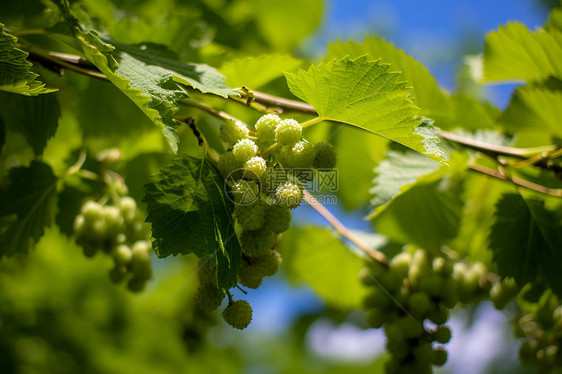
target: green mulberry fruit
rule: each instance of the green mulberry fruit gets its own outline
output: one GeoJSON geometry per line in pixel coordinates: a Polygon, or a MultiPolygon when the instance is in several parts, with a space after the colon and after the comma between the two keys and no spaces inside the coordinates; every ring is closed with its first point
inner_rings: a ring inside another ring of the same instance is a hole
{"type": "Polygon", "coordinates": [[[281,121],[275,130],[275,136],[276,142],[282,145],[293,145],[301,139],[302,135],[302,128],[300,124],[295,120],[291,119],[287,119],[281,121]]]}
{"type": "Polygon", "coordinates": [[[250,305],[247,301],[243,300],[237,300],[228,305],[225,309],[222,314],[223,318],[227,323],[233,327],[241,330],[247,327],[250,323],[252,319],[252,309],[250,305]]]}
{"type": "Polygon", "coordinates": [[[319,169],[331,169],[335,168],[337,161],[337,154],[336,150],[334,146],[328,143],[318,143],[315,147],[315,157],[312,164],[314,168],[319,169]]]}
{"type": "Polygon", "coordinates": [[[228,120],[223,123],[220,129],[220,138],[227,143],[233,144],[239,141],[248,137],[249,135],[249,130],[244,124],[239,121],[228,120]]]}

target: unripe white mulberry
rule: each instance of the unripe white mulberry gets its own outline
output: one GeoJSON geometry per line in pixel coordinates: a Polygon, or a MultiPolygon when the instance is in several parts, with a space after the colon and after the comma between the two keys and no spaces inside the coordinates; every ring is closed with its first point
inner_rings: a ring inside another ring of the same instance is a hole
{"type": "Polygon", "coordinates": [[[266,254],[273,246],[275,242],[275,235],[271,231],[262,229],[256,230],[244,230],[240,237],[241,246],[243,251],[248,255],[253,257],[257,257],[266,254]]]}
{"type": "Polygon", "coordinates": [[[259,198],[259,188],[257,183],[253,182],[249,182],[244,180],[240,180],[235,183],[231,186],[231,192],[235,203],[241,205],[246,205],[255,203],[259,198]]]}
{"type": "Polygon", "coordinates": [[[242,175],[242,170],[239,170],[239,172],[233,174],[233,171],[237,170],[242,168],[243,164],[242,162],[238,162],[235,158],[232,152],[225,152],[219,157],[218,164],[218,168],[224,178],[225,177],[229,176],[239,179],[242,175]]]}
{"type": "Polygon", "coordinates": [[[211,312],[217,309],[220,305],[225,295],[224,291],[219,289],[214,285],[210,283],[206,283],[201,285],[196,294],[195,299],[198,306],[202,309],[206,311],[211,312]]]}
{"type": "Polygon", "coordinates": [[[256,230],[260,228],[264,225],[265,215],[265,205],[259,200],[254,203],[255,204],[242,206],[243,205],[237,205],[235,208],[235,213],[237,218],[240,225],[246,229],[251,230],[256,230]]]}
{"type": "Polygon", "coordinates": [[[256,155],[258,151],[258,147],[252,140],[248,139],[242,139],[234,145],[232,152],[236,161],[240,163],[244,163],[256,155]]]}
{"type": "Polygon", "coordinates": [[[267,167],[266,161],[262,157],[254,156],[244,163],[244,167],[245,171],[244,178],[252,180],[257,180],[260,178],[266,173],[267,167]]]}
{"type": "Polygon", "coordinates": [[[282,145],[293,145],[299,141],[302,136],[302,128],[300,124],[296,120],[292,119],[286,119],[281,121],[275,130],[275,136],[276,142],[282,145]]]}
{"type": "Polygon", "coordinates": [[[303,193],[301,188],[296,184],[288,181],[277,187],[275,194],[276,201],[279,205],[287,207],[292,209],[297,207],[301,204],[303,197],[303,193]]]}
{"type": "Polygon", "coordinates": [[[300,141],[292,146],[288,146],[284,151],[284,158],[285,166],[291,168],[305,169],[310,168],[314,160],[316,155],[316,151],[315,146],[305,141],[300,141]]]}
{"type": "Polygon", "coordinates": [[[250,305],[247,301],[243,300],[237,300],[232,303],[224,310],[222,314],[223,318],[227,323],[233,327],[241,330],[247,327],[250,323],[252,319],[252,309],[250,305]]]}
{"type": "Polygon", "coordinates": [[[260,142],[269,143],[273,143],[275,140],[275,130],[281,121],[281,120],[277,115],[273,114],[268,114],[261,117],[257,122],[255,126],[256,130],[256,134],[260,142]]]}
{"type": "Polygon", "coordinates": [[[319,169],[332,169],[336,166],[337,160],[337,154],[336,150],[334,146],[328,143],[318,143],[315,147],[315,157],[312,164],[314,168],[319,169]]]}
{"type": "Polygon", "coordinates": [[[229,119],[224,122],[220,129],[220,138],[227,143],[233,144],[239,141],[248,137],[249,135],[249,131],[247,127],[242,123],[238,121],[231,120],[229,119]]]}
{"type": "Polygon", "coordinates": [[[278,205],[268,205],[265,211],[265,217],[264,228],[269,230],[275,233],[280,233],[286,231],[289,227],[291,222],[292,216],[291,210],[286,207],[278,205]]]}

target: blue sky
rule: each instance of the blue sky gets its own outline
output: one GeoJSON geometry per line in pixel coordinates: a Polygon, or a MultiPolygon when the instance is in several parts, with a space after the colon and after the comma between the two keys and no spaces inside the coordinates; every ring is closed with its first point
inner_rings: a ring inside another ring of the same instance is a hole
{"type": "MultiPolygon", "coordinates": [[[[464,55],[478,53],[482,51],[485,34],[510,21],[522,22],[532,29],[542,25],[547,20],[548,12],[535,0],[490,0],[458,1],[436,0],[432,1],[348,0],[329,0],[327,4],[325,21],[321,31],[315,35],[311,43],[313,50],[319,54],[323,53],[327,44],[337,40],[351,40],[360,41],[369,35],[378,35],[391,42],[426,66],[436,78],[442,87],[451,91],[455,85],[455,77],[464,55]]],[[[490,100],[501,107],[507,105],[513,85],[492,87],[485,90],[490,100]]]]}

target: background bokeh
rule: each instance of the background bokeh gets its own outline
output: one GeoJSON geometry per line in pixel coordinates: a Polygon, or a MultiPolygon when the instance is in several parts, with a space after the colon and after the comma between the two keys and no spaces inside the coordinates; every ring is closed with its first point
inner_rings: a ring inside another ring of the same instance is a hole
{"type": "MultiPolygon", "coordinates": [[[[235,373],[375,373],[381,370],[384,357],[384,337],[380,331],[365,328],[365,315],[359,311],[349,313],[328,306],[305,285],[288,282],[282,271],[274,277],[265,279],[262,287],[245,295],[236,290],[235,296],[247,299],[253,306],[254,319],[250,327],[242,332],[230,328],[217,315],[201,314],[191,301],[197,287],[194,257],[154,259],[155,276],[145,293],[134,295],[110,283],[107,272],[111,265],[104,258],[87,259],[73,242],[56,229],[50,229],[30,256],[0,261],[0,373],[235,373]]],[[[366,1],[327,0],[320,28],[296,48],[295,54],[320,61],[328,43],[338,40],[361,40],[368,35],[382,36],[424,64],[446,90],[453,92],[461,84],[465,56],[482,52],[484,35],[509,21],[522,22],[532,29],[544,23],[553,2],[524,0],[470,1],[366,1]]],[[[452,319],[453,340],[449,345],[449,362],[439,372],[464,373],[514,373],[531,371],[519,367],[516,343],[509,329],[510,312],[496,312],[488,302],[477,307],[458,311],[452,319]]],[[[163,28],[147,26],[139,20],[161,12],[174,12],[174,0],[148,1],[114,1],[129,9],[143,12],[129,24],[116,23],[110,28],[128,42],[136,42],[140,35],[159,38],[163,28]]],[[[328,206],[349,228],[373,231],[368,222],[362,219],[367,209],[350,213],[338,206],[328,206]]],[[[483,88],[482,96],[502,108],[508,103],[514,84],[483,88]]],[[[310,208],[304,205],[295,210],[295,225],[327,224],[310,208]]],[[[104,12],[110,1],[83,0],[107,25],[115,21],[104,12]]],[[[88,85],[83,77],[68,77],[78,86],[87,87],[92,96],[103,97],[99,82],[88,85]]],[[[281,49],[289,47],[278,29],[267,36],[269,44],[281,49]]],[[[242,45],[245,41],[233,39],[240,34],[224,35],[219,26],[215,34],[225,44],[242,45]]],[[[204,45],[210,39],[196,27],[184,27],[204,45]]],[[[266,42],[249,38],[245,51],[260,50],[256,45],[266,42]]],[[[206,50],[207,55],[198,57],[210,63],[216,50],[206,50]]],[[[140,194],[140,188],[132,186],[131,195],[140,194]]],[[[167,43],[186,42],[170,37],[167,43]]],[[[241,20],[248,10],[237,13],[241,20]]],[[[306,21],[307,14],[303,7],[302,19],[306,21]]],[[[261,30],[266,34],[268,27],[262,25],[261,30]]],[[[102,114],[90,113],[92,118],[102,114]]]]}

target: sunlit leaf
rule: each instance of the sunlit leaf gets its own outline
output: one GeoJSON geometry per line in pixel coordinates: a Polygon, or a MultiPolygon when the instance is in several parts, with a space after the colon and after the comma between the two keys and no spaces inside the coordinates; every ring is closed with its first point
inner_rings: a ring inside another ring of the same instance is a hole
{"type": "Polygon", "coordinates": [[[562,77],[562,32],[554,29],[547,31],[541,28],[532,33],[525,25],[518,23],[510,23],[506,26],[502,26],[498,30],[487,35],[484,53],[484,81],[535,81],[544,79],[550,76],[562,77]]]}
{"type": "Polygon", "coordinates": [[[263,55],[256,58],[243,58],[234,60],[227,63],[221,67],[220,72],[224,75],[229,86],[234,87],[240,87],[245,86],[251,89],[256,89],[279,77],[283,76],[283,72],[292,71],[300,66],[302,62],[288,55],[276,54],[270,55],[263,55]]]}
{"type": "Polygon", "coordinates": [[[286,74],[289,87],[295,95],[312,105],[318,113],[321,119],[335,121],[362,128],[376,134],[383,136],[437,160],[443,161],[444,154],[440,147],[434,145],[438,139],[434,134],[427,134],[427,129],[419,130],[420,119],[415,118],[420,110],[412,103],[411,92],[406,82],[397,82],[400,73],[390,71],[390,65],[370,60],[365,56],[353,60],[348,57],[313,66],[307,71],[300,70],[297,74],[286,74]]]}
{"type": "Polygon", "coordinates": [[[38,75],[30,71],[32,63],[27,60],[28,53],[20,49],[16,48],[17,38],[9,34],[4,31],[4,25],[0,23],[0,91],[5,91],[24,95],[33,96],[40,94],[49,93],[57,90],[45,88],[45,84],[38,80],[38,75]]]}

